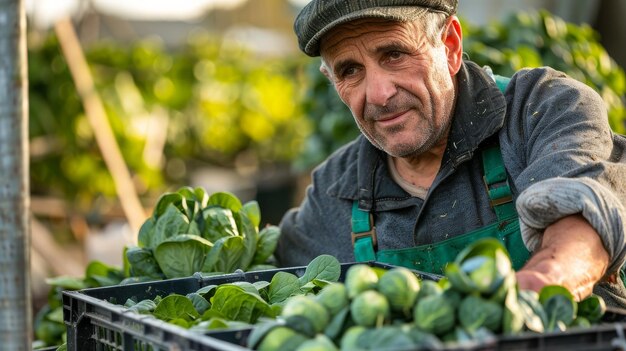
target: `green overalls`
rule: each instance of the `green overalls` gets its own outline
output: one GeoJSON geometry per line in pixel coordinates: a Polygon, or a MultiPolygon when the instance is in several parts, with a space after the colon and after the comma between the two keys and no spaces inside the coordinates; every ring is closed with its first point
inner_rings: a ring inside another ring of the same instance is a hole
{"type": "MultiPolygon", "coordinates": [[[[491,205],[495,212],[497,219],[494,223],[461,235],[436,243],[401,249],[376,251],[376,235],[372,213],[358,209],[358,201],[354,201],[352,211],[352,238],[354,246],[354,253],[356,261],[377,261],[437,274],[442,274],[447,263],[453,261],[463,248],[481,238],[490,237],[499,239],[505,246],[509,252],[513,266],[516,270],[520,269],[529,258],[529,254],[522,240],[519,225],[518,215],[514,204],[499,146],[498,145],[483,149],[482,154],[484,175],[483,177],[490,200],[491,205]]],[[[496,83],[503,92],[510,78],[495,76],[496,83]]]]}

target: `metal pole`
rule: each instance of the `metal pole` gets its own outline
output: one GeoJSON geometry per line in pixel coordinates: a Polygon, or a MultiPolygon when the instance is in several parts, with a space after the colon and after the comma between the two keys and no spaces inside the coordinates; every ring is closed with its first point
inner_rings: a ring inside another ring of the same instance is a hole
{"type": "Polygon", "coordinates": [[[26,20],[23,0],[0,0],[0,349],[10,351],[30,350],[32,342],[32,315],[30,281],[30,252],[29,201],[28,136],[28,104],[26,50],[26,20]]]}

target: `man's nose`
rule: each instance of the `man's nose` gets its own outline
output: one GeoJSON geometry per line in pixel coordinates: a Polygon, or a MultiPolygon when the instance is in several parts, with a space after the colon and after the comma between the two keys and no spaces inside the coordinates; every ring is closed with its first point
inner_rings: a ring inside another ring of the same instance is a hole
{"type": "Polygon", "coordinates": [[[397,92],[397,88],[392,78],[392,75],[380,68],[371,68],[367,70],[366,82],[366,99],[367,103],[380,106],[386,106],[390,98],[394,96],[397,92]]]}

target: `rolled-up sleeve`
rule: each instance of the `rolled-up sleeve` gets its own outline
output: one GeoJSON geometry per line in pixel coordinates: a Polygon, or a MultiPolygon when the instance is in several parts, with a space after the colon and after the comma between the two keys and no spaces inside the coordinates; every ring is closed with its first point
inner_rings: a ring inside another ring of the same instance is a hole
{"type": "Polygon", "coordinates": [[[548,226],[559,219],[569,215],[580,213],[599,234],[610,257],[608,272],[612,273],[618,271],[623,264],[626,256],[625,248],[626,244],[624,232],[624,219],[626,215],[624,207],[620,200],[613,194],[611,190],[591,178],[552,178],[537,183],[525,190],[518,198],[516,205],[520,218],[520,226],[523,240],[530,251],[534,251],[540,247],[543,230],[548,226]]]}
{"type": "Polygon", "coordinates": [[[530,251],[538,249],[545,228],[563,217],[574,214],[581,214],[597,231],[610,257],[608,273],[614,273],[623,265],[626,257],[626,237],[624,225],[626,217],[626,139],[612,132],[608,122],[607,112],[602,98],[588,86],[549,68],[522,71],[512,79],[512,88],[506,92],[509,119],[501,136],[503,146],[503,158],[511,160],[506,166],[517,192],[516,207],[519,214],[523,240],[530,251]]]}

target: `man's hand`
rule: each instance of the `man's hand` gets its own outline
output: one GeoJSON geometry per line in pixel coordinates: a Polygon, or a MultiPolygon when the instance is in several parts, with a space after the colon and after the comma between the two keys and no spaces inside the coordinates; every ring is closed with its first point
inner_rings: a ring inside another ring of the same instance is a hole
{"type": "Polygon", "coordinates": [[[545,285],[561,285],[567,288],[574,296],[577,302],[590,295],[595,284],[605,276],[609,261],[609,256],[603,245],[599,236],[592,226],[580,215],[571,215],[555,222],[545,229],[540,250],[532,256],[526,264],[517,274],[517,280],[520,288],[538,291],[545,285]]]}

